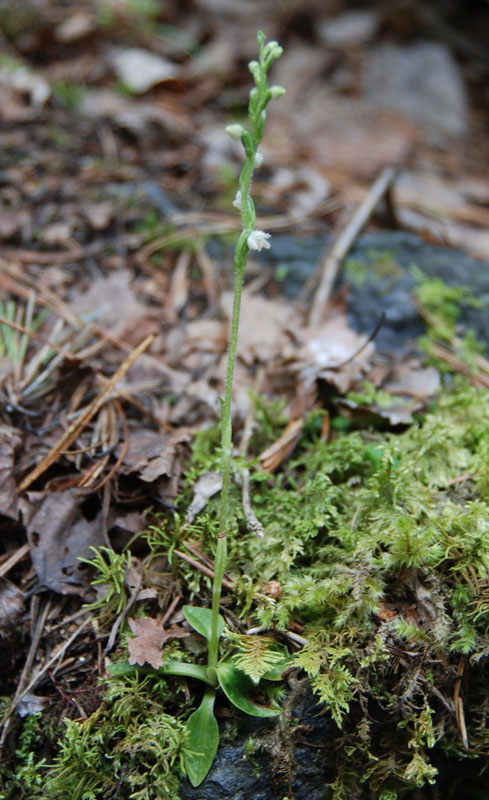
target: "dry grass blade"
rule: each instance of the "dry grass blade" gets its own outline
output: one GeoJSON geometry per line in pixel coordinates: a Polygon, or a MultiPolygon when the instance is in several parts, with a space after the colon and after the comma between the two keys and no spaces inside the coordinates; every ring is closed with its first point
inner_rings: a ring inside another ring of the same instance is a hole
{"type": "Polygon", "coordinates": [[[272,473],[276,470],[291,451],[297,442],[304,426],[304,420],[300,418],[294,420],[290,420],[281,436],[278,440],[264,450],[260,455],[259,459],[260,467],[266,471],[272,473]]]}
{"type": "Polygon", "coordinates": [[[104,404],[117,384],[125,375],[138,356],[148,348],[154,339],[154,335],[151,334],[127,357],[101,392],[69,427],[58,440],[38,466],[33,469],[23,480],[18,487],[19,493],[24,491],[56,461],[61,451],[69,447],[104,404]]]}
{"type": "Polygon", "coordinates": [[[4,577],[14,566],[28,556],[30,551],[28,544],[24,544],[11,554],[6,554],[5,560],[1,563],[0,568],[0,577],[4,577]]]}

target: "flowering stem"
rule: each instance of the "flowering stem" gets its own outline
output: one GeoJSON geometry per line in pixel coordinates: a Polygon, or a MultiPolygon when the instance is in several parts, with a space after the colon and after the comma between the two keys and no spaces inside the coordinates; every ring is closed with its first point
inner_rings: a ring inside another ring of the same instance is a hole
{"type": "Polygon", "coordinates": [[[255,87],[250,94],[249,110],[250,128],[248,132],[240,125],[232,125],[226,128],[232,137],[241,140],[246,154],[239,181],[239,190],[235,203],[241,213],[242,231],[236,243],[234,254],[234,293],[224,397],[221,403],[221,460],[222,482],[218,539],[216,548],[212,594],[212,615],[208,662],[209,666],[216,668],[218,661],[218,633],[219,609],[223,580],[227,559],[227,532],[229,525],[229,499],[232,457],[232,417],[231,408],[233,380],[237,349],[241,300],[243,281],[249,250],[270,246],[267,241],[269,235],[255,229],[255,211],[250,191],[254,168],[259,163],[258,148],[263,136],[265,124],[265,108],[270,100],[280,96],[284,90],[280,87],[268,87],[267,72],[272,62],[281,55],[282,50],[276,42],[265,43],[265,35],[259,31],[258,38],[260,51],[259,60],[250,62],[249,67],[255,82],[255,87]]]}

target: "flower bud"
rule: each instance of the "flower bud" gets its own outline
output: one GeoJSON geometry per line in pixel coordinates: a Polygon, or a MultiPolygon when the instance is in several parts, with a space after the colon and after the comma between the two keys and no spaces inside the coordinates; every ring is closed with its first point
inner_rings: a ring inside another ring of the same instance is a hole
{"type": "Polygon", "coordinates": [[[258,168],[262,165],[263,161],[263,155],[257,151],[255,154],[254,161],[254,168],[258,168]]]}
{"type": "Polygon", "coordinates": [[[241,140],[241,139],[246,131],[242,125],[238,124],[231,124],[226,126],[225,130],[233,139],[237,140],[241,140]]]}
{"type": "Polygon", "coordinates": [[[260,77],[260,67],[259,63],[255,60],[253,60],[249,62],[248,67],[256,82],[258,82],[258,81],[260,77]]]}
{"type": "Polygon", "coordinates": [[[265,50],[265,56],[270,57],[275,60],[281,56],[283,52],[283,48],[279,45],[277,41],[271,41],[266,45],[265,50]]]}
{"type": "Polygon", "coordinates": [[[271,99],[277,99],[281,97],[285,92],[286,91],[284,87],[278,85],[274,85],[269,88],[271,99]]]}

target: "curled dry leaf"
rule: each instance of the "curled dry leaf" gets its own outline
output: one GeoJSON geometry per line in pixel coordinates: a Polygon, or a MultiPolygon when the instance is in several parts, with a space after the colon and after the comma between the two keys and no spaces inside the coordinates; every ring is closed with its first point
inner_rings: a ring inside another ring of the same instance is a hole
{"type": "Polygon", "coordinates": [[[222,488],[222,474],[210,471],[201,475],[194,485],[194,496],[191,504],[187,512],[187,522],[192,523],[195,517],[205,506],[208,500],[222,488]]]}
{"type": "Polygon", "coordinates": [[[357,333],[350,328],[345,315],[337,313],[319,327],[302,329],[296,336],[299,346],[293,357],[296,362],[296,369],[305,385],[309,385],[317,379],[322,379],[332,384],[342,393],[349,391],[357,380],[361,379],[368,369],[376,348],[366,335],[357,333]]]}
{"type": "Polygon", "coordinates": [[[137,664],[141,666],[148,663],[156,669],[160,668],[163,662],[162,655],[162,648],[166,640],[170,638],[182,638],[189,635],[188,632],[178,628],[172,628],[165,631],[153,618],[129,618],[129,624],[134,637],[127,640],[129,655],[129,663],[133,665],[137,664]]]}

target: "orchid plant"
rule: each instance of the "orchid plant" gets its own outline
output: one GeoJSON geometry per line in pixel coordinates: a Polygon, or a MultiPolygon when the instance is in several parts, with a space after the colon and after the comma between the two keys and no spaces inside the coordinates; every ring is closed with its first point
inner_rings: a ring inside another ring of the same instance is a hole
{"type": "MultiPolygon", "coordinates": [[[[267,74],[272,64],[283,52],[277,41],[266,42],[266,36],[260,31],[257,36],[259,47],[259,60],[253,60],[248,65],[255,84],[250,93],[248,130],[240,124],[230,124],[225,130],[234,139],[242,142],[245,157],[239,180],[239,187],[233,204],[241,213],[241,229],[234,251],[234,294],[224,398],[221,402],[221,460],[222,482],[218,536],[215,556],[212,592],[212,609],[185,605],[183,610],[186,619],[193,629],[206,638],[208,645],[208,662],[206,666],[167,659],[159,671],[164,673],[197,678],[207,685],[200,705],[187,720],[183,759],[187,777],[195,787],[205,779],[217,751],[219,739],[218,725],[214,715],[215,692],[220,687],[229,700],[243,712],[260,717],[271,717],[282,713],[278,706],[266,707],[258,705],[247,697],[254,684],[253,679],[228,660],[219,660],[219,641],[226,625],[219,611],[223,581],[227,560],[227,532],[230,526],[229,496],[232,465],[232,418],[231,409],[233,380],[236,358],[243,278],[250,250],[259,251],[270,246],[270,234],[256,228],[256,214],[250,191],[253,172],[263,161],[258,149],[264,134],[267,104],[273,99],[279,98],[285,91],[281,86],[268,86],[267,74]]],[[[261,676],[265,679],[279,681],[286,665],[284,661],[261,676]]],[[[111,672],[121,673],[120,665],[113,665],[111,672]]]]}

